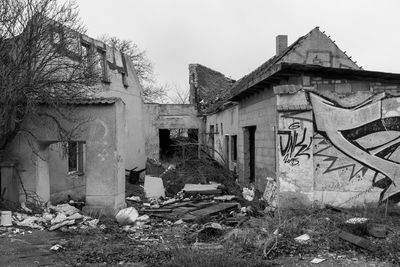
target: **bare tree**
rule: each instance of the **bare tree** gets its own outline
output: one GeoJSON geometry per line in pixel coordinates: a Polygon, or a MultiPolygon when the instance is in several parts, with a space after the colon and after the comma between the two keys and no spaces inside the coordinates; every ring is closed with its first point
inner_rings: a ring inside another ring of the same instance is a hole
{"type": "MultiPolygon", "coordinates": [[[[22,131],[21,124],[28,117],[52,116],[53,121],[57,117],[50,114],[41,114],[37,105],[45,103],[56,111],[63,104],[69,101],[91,96],[95,93],[94,85],[99,82],[99,75],[97,71],[98,61],[92,47],[83,48],[81,44],[81,33],[85,32],[79,18],[77,4],[73,1],[60,2],[55,0],[0,0],[0,137],[0,149],[4,149],[7,144],[18,134],[22,131]]],[[[55,125],[61,125],[56,120],[55,125]]],[[[60,131],[61,136],[66,132],[60,131]]]]}
{"type": "Polygon", "coordinates": [[[174,85],[173,88],[169,86],[166,86],[164,87],[169,88],[169,95],[168,97],[171,103],[172,102],[174,104],[189,104],[190,91],[187,88],[183,89],[180,87],[176,85],[174,85]]]}
{"type": "Polygon", "coordinates": [[[146,102],[164,102],[166,95],[166,87],[157,84],[154,77],[154,65],[148,58],[145,50],[140,49],[137,44],[134,43],[130,40],[124,40],[114,36],[102,35],[99,39],[123,53],[127,55],[132,61],[140,83],[143,89],[143,97],[146,102]]]}

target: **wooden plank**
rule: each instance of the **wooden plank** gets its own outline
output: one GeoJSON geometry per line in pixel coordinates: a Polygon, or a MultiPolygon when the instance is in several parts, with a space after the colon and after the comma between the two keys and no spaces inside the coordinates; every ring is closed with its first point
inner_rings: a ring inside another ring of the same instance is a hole
{"type": "Polygon", "coordinates": [[[213,215],[230,210],[231,210],[238,207],[238,203],[234,202],[229,202],[231,203],[226,202],[228,203],[218,203],[214,205],[201,209],[190,212],[184,215],[182,218],[183,221],[194,221],[192,220],[203,218],[203,217],[213,215]]]}
{"type": "Polygon", "coordinates": [[[343,231],[341,231],[339,235],[340,238],[353,244],[358,246],[362,248],[370,251],[374,251],[374,244],[368,240],[359,236],[343,231]]]}
{"type": "Polygon", "coordinates": [[[185,184],[184,188],[182,190],[186,193],[190,195],[191,195],[198,194],[196,193],[207,195],[216,194],[220,194],[223,192],[217,187],[222,186],[219,184],[185,184]]]}

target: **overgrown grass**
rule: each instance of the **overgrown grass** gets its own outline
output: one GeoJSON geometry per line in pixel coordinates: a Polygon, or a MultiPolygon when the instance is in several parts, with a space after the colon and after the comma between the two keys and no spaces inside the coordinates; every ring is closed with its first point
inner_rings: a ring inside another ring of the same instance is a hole
{"type": "Polygon", "coordinates": [[[274,266],[273,264],[266,261],[259,257],[255,257],[247,258],[243,257],[243,254],[232,253],[231,251],[226,250],[218,251],[214,251],[206,250],[206,251],[191,249],[178,249],[173,251],[172,252],[171,259],[162,266],[169,267],[194,267],[192,266],[201,267],[237,267],[250,266],[248,267],[274,266]]]}

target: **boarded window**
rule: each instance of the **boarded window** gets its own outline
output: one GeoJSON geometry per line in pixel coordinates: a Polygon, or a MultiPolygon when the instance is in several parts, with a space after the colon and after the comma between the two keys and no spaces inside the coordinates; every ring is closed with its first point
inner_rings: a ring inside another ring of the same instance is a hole
{"type": "Polygon", "coordinates": [[[85,153],[85,142],[79,141],[71,141],[73,142],[68,142],[68,172],[83,175],[84,173],[85,153]]]}

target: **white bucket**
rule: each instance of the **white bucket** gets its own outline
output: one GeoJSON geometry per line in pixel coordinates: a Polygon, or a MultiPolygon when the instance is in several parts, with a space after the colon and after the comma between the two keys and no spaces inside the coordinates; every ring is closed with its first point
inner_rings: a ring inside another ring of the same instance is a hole
{"type": "Polygon", "coordinates": [[[1,211],[1,225],[4,226],[12,226],[12,221],[11,217],[12,213],[11,211],[1,211]]]}

